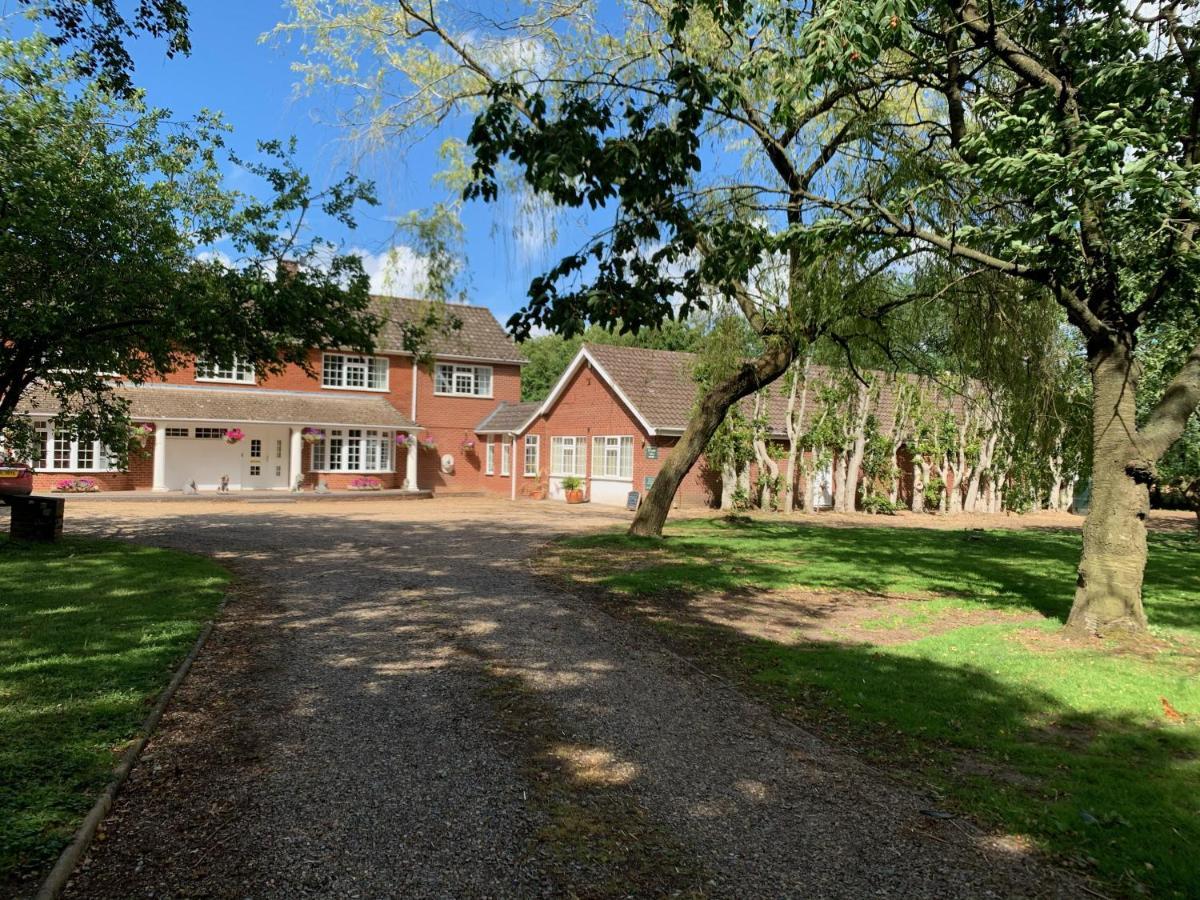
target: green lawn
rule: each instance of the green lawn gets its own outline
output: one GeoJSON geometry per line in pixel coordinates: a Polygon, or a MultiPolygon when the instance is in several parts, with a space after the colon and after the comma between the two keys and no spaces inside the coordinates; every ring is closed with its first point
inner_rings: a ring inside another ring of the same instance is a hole
{"type": "Polygon", "coordinates": [[[213,562],[186,554],[107,541],[67,539],[56,545],[33,545],[11,542],[0,534],[0,890],[38,874],[51,864],[110,778],[119,753],[136,734],[154,700],[219,603],[229,575],[213,562]]]}
{"type": "Polygon", "coordinates": [[[1010,829],[1102,879],[1110,893],[1200,897],[1200,550],[1192,535],[1153,534],[1144,598],[1157,640],[1125,647],[1061,641],[1058,631],[1069,610],[1080,539],[1075,531],[950,531],[898,528],[834,528],[759,520],[739,523],[707,519],[671,525],[664,542],[608,534],[565,540],[546,562],[547,569],[602,586],[612,596],[641,598],[613,606],[652,620],[687,651],[832,737],[939,790],[948,804],[1010,829]],[[860,622],[855,640],[763,640],[693,613],[689,599],[721,597],[726,604],[751,596],[771,602],[772,590],[802,588],[935,598],[891,601],[875,620],[860,622]],[[953,625],[997,610],[1027,613],[1024,617],[987,615],[984,624],[953,625]],[[1162,697],[1188,719],[1172,723],[1163,712],[1162,697]]]}

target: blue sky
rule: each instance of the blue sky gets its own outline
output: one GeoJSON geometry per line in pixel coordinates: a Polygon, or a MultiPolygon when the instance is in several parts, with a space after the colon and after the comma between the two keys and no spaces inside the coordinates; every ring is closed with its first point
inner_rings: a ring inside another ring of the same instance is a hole
{"type": "MultiPolygon", "coordinates": [[[[161,43],[143,38],[133,45],[136,83],[147,91],[150,104],[169,108],[180,118],[206,108],[221,111],[234,129],[231,145],[242,155],[252,154],[255,140],[295,135],[299,140],[298,159],[319,186],[331,183],[350,167],[352,154],[335,122],[335,110],[328,97],[300,95],[294,90],[295,76],[290,67],[296,52],[283,42],[260,43],[259,37],[288,15],[288,9],[275,0],[194,0],[190,3],[193,49],[190,57],[167,60],[161,43]]],[[[322,233],[364,253],[370,269],[393,244],[399,242],[392,221],[414,209],[422,209],[444,196],[430,181],[435,167],[432,144],[402,159],[385,154],[363,161],[360,173],[377,181],[381,205],[361,210],[356,231],[321,223],[322,233]]],[[[464,211],[469,269],[467,288],[470,302],[491,307],[502,321],[520,306],[530,279],[549,256],[523,249],[503,220],[505,208],[473,204],[464,211]]],[[[251,183],[238,184],[238,172],[232,172],[234,186],[250,188],[251,183]]]]}

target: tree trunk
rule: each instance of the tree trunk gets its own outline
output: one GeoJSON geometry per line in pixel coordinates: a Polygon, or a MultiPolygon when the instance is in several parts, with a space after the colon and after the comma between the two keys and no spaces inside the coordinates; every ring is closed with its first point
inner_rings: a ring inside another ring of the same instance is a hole
{"type": "Polygon", "coordinates": [[[924,511],[924,493],[926,481],[924,459],[919,455],[913,455],[913,492],[911,500],[911,512],[918,513],[924,511]]]}
{"type": "MultiPolygon", "coordinates": [[[[783,512],[792,513],[796,507],[796,492],[797,464],[801,450],[801,437],[807,401],[808,385],[808,376],[811,360],[811,352],[806,350],[800,371],[795,373],[789,388],[785,422],[789,445],[785,469],[785,478],[783,512]],[[797,396],[799,392],[799,406],[797,411],[797,396]],[[803,390],[798,389],[802,380],[803,390]]],[[[803,505],[803,492],[801,492],[801,505],[803,505]]]]}
{"type": "Polygon", "coordinates": [[[1142,601],[1142,583],[1147,554],[1145,519],[1149,511],[1148,471],[1139,448],[1135,425],[1137,377],[1136,364],[1129,348],[1119,344],[1090,355],[1093,408],[1093,454],[1091,506],[1083,527],[1083,546],[1074,601],[1067,627],[1092,634],[1118,630],[1143,631],[1148,627],[1142,601]]]}
{"type": "Polygon", "coordinates": [[[856,508],[856,498],[862,463],[865,455],[867,422],[870,414],[871,404],[871,389],[869,385],[860,383],[856,396],[853,425],[853,440],[844,475],[844,498],[839,502],[842,512],[854,512],[856,508]]]}
{"type": "Polygon", "coordinates": [[[728,511],[732,509],[733,496],[737,487],[738,473],[732,462],[726,462],[722,467],[721,485],[722,489],[720,503],[720,509],[723,511],[728,511]]]}
{"type": "Polygon", "coordinates": [[[780,342],[765,351],[753,361],[745,363],[732,375],[710,388],[701,398],[677,444],[666,457],[652,486],[637,511],[628,531],[630,535],[660,536],[678,487],[704,451],[731,406],[752,392],[771,383],[783,373],[794,358],[797,346],[790,342],[780,342]]]}

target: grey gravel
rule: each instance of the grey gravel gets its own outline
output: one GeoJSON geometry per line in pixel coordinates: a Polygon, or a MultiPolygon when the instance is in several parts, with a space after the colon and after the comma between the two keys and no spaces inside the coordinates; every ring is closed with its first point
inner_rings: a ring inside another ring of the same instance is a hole
{"type": "MultiPolygon", "coordinates": [[[[539,801],[539,779],[549,778],[514,728],[496,679],[515,679],[547,719],[529,730],[560,739],[564,756],[590,791],[618,793],[643,810],[698,874],[691,892],[724,897],[965,897],[1080,896],[1081,885],[1010,840],[960,821],[923,814],[935,801],[903,787],[696,670],[634,624],[614,620],[588,602],[553,588],[530,573],[524,560],[555,532],[612,526],[622,514],[550,505],[446,498],[392,504],[304,503],[278,508],[92,503],[68,513],[69,529],[213,554],[244,580],[209,651],[190,677],[71,890],[69,896],[510,897],[612,894],[612,888],[546,834],[552,810],[539,801]]],[[[619,893],[648,896],[668,887],[632,879],[619,893]]]]}

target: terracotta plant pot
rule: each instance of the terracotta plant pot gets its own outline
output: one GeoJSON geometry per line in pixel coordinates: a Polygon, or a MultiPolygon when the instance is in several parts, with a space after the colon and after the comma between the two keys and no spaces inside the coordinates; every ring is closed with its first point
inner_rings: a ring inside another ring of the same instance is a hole
{"type": "Polygon", "coordinates": [[[565,499],[568,504],[584,503],[584,494],[582,489],[566,490],[565,493],[565,499]]]}

